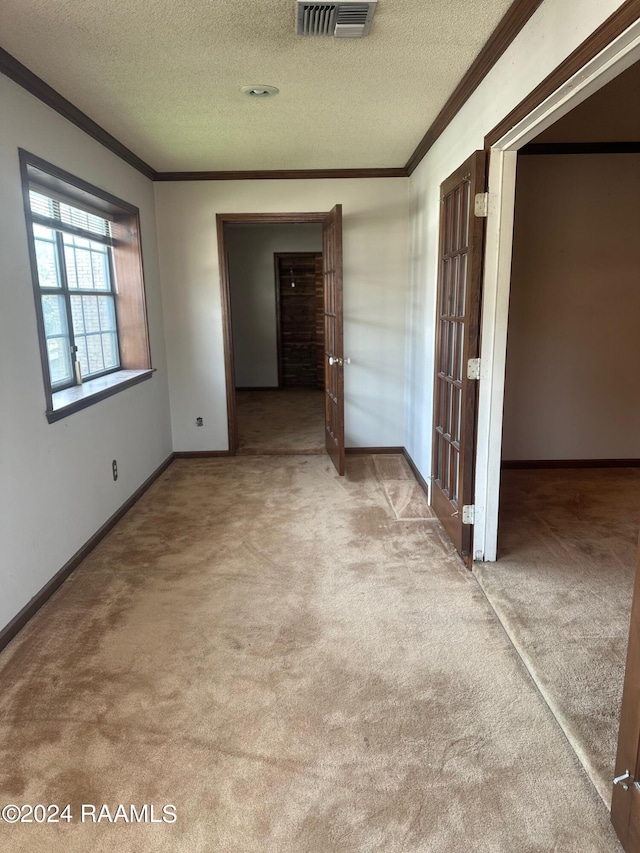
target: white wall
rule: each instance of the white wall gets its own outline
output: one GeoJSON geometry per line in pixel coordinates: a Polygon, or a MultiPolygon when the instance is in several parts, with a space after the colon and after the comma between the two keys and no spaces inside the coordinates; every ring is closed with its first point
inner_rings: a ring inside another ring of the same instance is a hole
{"type": "Polygon", "coordinates": [[[322,252],[322,224],[309,223],[297,225],[227,225],[225,243],[228,253],[236,387],[278,387],[276,296],[274,252],[322,252]]]}
{"type": "Polygon", "coordinates": [[[510,297],[503,444],[503,458],[513,460],[554,459],[640,458],[640,397],[635,367],[640,363],[640,336],[637,329],[640,315],[640,255],[637,248],[640,231],[640,154],[621,155],[521,156],[518,163],[513,259],[510,297]]]}
{"type": "Polygon", "coordinates": [[[345,180],[222,181],[216,182],[165,182],[155,184],[160,263],[165,319],[174,447],[175,451],[228,449],[220,290],[216,233],[216,213],[329,211],[336,203],[343,203],[344,231],[344,319],[345,353],[353,362],[345,370],[345,399],[346,443],[351,446],[396,446],[404,444],[404,386],[405,326],[408,273],[408,179],[353,179],[345,180]],[[195,418],[204,417],[204,427],[196,428],[195,418]]]}
{"type": "Polygon", "coordinates": [[[545,0],[527,24],[425,157],[410,179],[411,230],[410,287],[407,344],[407,427],[406,446],[423,476],[429,478],[431,471],[432,396],[437,269],[439,202],[439,185],[476,150],[484,148],[484,136],[499,122],[611,14],[623,3],[615,0],[545,0]]]}
{"type": "Polygon", "coordinates": [[[0,397],[3,403],[0,424],[0,627],[4,627],[138,487],[171,453],[171,442],[161,300],[158,279],[153,190],[151,182],[8,79],[0,76],[0,265],[0,397]],[[151,379],[51,425],[47,422],[19,167],[18,146],[140,207],[140,212],[152,359],[157,372],[151,379]],[[119,481],[111,480],[111,459],[118,459],[119,481]]]}

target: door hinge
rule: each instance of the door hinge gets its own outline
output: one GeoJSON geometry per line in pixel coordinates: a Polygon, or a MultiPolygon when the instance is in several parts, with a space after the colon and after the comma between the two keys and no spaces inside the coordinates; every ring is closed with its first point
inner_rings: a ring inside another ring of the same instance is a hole
{"type": "Polygon", "coordinates": [[[468,359],[467,368],[467,378],[471,380],[480,380],[480,375],[481,359],[479,358],[468,359]]]}
{"type": "Polygon", "coordinates": [[[475,522],[475,505],[464,505],[462,508],[462,523],[464,524],[473,525],[475,522]]]}
{"type": "Polygon", "coordinates": [[[486,218],[488,216],[489,200],[489,192],[477,193],[475,196],[474,209],[474,213],[476,217],[486,218]]]}

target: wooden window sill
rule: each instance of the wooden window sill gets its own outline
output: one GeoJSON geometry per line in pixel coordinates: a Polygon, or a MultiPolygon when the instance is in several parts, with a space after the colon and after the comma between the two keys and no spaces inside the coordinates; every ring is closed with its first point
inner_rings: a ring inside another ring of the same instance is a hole
{"type": "Polygon", "coordinates": [[[155,369],[144,369],[142,370],[121,370],[86,382],[81,385],[55,392],[52,394],[53,402],[52,409],[46,412],[46,416],[49,423],[55,422],[147,379],[151,378],[155,369]]]}

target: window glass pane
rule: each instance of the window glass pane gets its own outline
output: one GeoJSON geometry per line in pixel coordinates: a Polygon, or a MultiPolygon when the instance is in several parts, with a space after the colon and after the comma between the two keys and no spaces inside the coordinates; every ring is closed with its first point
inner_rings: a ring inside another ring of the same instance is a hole
{"type": "Polygon", "coordinates": [[[68,225],[103,236],[111,236],[111,223],[100,216],[93,214],[61,201],[54,199],[34,190],[30,190],[30,206],[33,213],[40,216],[51,218],[68,225]]]}
{"type": "Polygon", "coordinates": [[[71,295],[70,298],[71,309],[74,337],[85,333],[85,328],[83,311],[82,306],[82,296],[71,295]]]}
{"type": "Polygon", "coordinates": [[[107,256],[106,252],[98,252],[92,251],[91,258],[93,277],[93,285],[95,289],[102,290],[109,290],[109,278],[107,262],[107,256]]]}
{"type": "Polygon", "coordinates": [[[50,378],[52,387],[71,382],[73,374],[72,371],[70,347],[68,337],[54,337],[47,340],[47,348],[50,378]]]}
{"type": "Polygon", "coordinates": [[[76,271],[75,257],[73,248],[70,248],[65,245],[64,250],[67,281],[68,287],[73,290],[78,288],[78,281],[76,271]]]}
{"type": "Polygon", "coordinates": [[[100,332],[100,320],[98,304],[98,296],[81,296],[84,319],[84,329],[85,333],[100,332]]]}
{"type": "Polygon", "coordinates": [[[77,349],[76,357],[80,365],[81,375],[84,379],[89,373],[89,366],[87,352],[86,341],[85,337],[81,337],[75,336],[75,342],[77,349]]]}
{"type": "Polygon", "coordinates": [[[80,364],[83,379],[99,373],[116,368],[120,365],[116,327],[115,304],[112,296],[70,295],[71,302],[75,341],[77,348],[77,358],[80,364]]]}
{"type": "Polygon", "coordinates": [[[465,338],[464,333],[465,329],[464,324],[460,323],[456,324],[457,328],[457,345],[456,362],[457,368],[456,377],[459,381],[463,381],[463,371],[464,367],[463,363],[465,338]]]}
{"type": "Polygon", "coordinates": [[[98,234],[106,236],[110,236],[110,223],[102,218],[61,202],[60,205],[60,217],[61,221],[78,228],[98,234]]]}
{"type": "Polygon", "coordinates": [[[56,295],[42,295],[42,307],[45,331],[45,335],[47,338],[61,335],[68,336],[67,318],[65,307],[64,297],[56,295]]]}
{"type": "Polygon", "coordinates": [[[55,241],[55,232],[51,229],[44,226],[33,223],[33,233],[35,237],[53,242],[55,241]]]}
{"type": "Polygon", "coordinates": [[[117,338],[116,333],[107,333],[102,335],[102,345],[104,357],[104,361],[105,369],[114,369],[120,365],[117,338]]]}
{"type": "Polygon", "coordinates": [[[100,327],[101,331],[116,331],[116,324],[115,307],[113,297],[109,296],[98,296],[96,298],[98,303],[100,327]]]}
{"type": "Polygon", "coordinates": [[[105,369],[102,348],[101,335],[91,335],[86,338],[87,349],[89,365],[89,373],[91,374],[100,372],[105,369]]]}
{"type": "Polygon", "coordinates": [[[38,274],[38,278],[40,287],[61,287],[59,272],[56,257],[56,251],[55,244],[38,238],[34,240],[38,274]]]}
{"type": "Polygon", "coordinates": [[[93,280],[91,267],[90,252],[75,248],[67,244],[67,235],[65,235],[65,259],[69,284],[69,288],[93,289],[93,280]]]}
{"type": "Polygon", "coordinates": [[[451,447],[451,461],[452,465],[450,499],[457,503],[459,497],[458,493],[459,479],[459,453],[455,448],[451,447]]]}
{"type": "Polygon", "coordinates": [[[108,249],[101,244],[73,236],[64,234],[65,256],[69,286],[72,289],[97,290],[111,290],[108,260],[108,249]]]}
{"type": "Polygon", "coordinates": [[[30,200],[30,205],[32,212],[44,216],[51,218],[54,218],[54,202],[46,196],[40,193],[30,190],[29,194],[30,200]]]}

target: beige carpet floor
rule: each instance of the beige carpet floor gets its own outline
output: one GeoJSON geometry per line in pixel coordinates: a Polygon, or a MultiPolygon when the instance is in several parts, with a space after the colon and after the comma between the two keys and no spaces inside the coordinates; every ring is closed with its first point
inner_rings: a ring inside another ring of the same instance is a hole
{"type": "Polygon", "coordinates": [[[240,455],[320,454],[324,452],[325,443],[324,430],[324,392],[320,389],[293,388],[261,391],[236,391],[236,400],[240,455]]]}
{"type": "Polygon", "coordinates": [[[640,526],[640,469],[511,470],[503,472],[498,563],[476,564],[474,572],[603,799],[610,806],[626,654],[633,583],[640,526]]]}
{"type": "Polygon", "coordinates": [[[460,849],[483,853],[620,853],[606,810],[475,581],[452,551],[437,522],[413,506],[410,520],[398,518],[406,499],[391,500],[408,473],[401,458],[350,457],[342,479],[324,456],[249,457],[175,461],[0,657],[0,799],[5,803],[69,803],[76,819],[67,825],[0,824],[0,847],[13,853],[133,851],[144,853],[443,853],[460,849]],[[174,824],[79,823],[81,803],[117,805],[175,804],[178,819],[174,824]]]}

